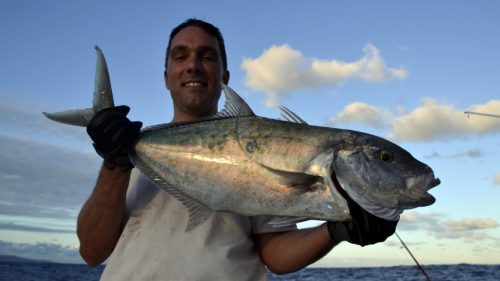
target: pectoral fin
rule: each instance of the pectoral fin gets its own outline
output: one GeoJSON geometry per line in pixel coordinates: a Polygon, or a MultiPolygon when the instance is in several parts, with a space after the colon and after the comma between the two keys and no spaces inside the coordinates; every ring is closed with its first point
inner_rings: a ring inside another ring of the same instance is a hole
{"type": "Polygon", "coordinates": [[[323,178],[320,176],[303,173],[293,172],[278,170],[268,167],[258,163],[261,166],[269,171],[273,174],[278,177],[278,181],[288,187],[297,189],[305,191],[309,190],[319,183],[323,183],[323,178]]]}

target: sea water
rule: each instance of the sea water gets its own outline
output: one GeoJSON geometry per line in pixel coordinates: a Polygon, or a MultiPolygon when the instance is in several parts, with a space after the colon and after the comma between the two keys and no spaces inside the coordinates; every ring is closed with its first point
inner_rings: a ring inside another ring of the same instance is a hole
{"type": "MultiPolygon", "coordinates": [[[[393,267],[353,268],[307,268],[291,274],[279,275],[270,274],[270,281],[286,280],[289,281],[314,281],[331,280],[354,281],[374,281],[378,280],[389,281],[408,281],[427,280],[421,271],[415,266],[391,266],[393,267]]],[[[0,281],[84,281],[98,281],[104,267],[91,268],[85,265],[75,264],[35,263],[11,262],[0,262],[0,281]]],[[[431,265],[425,266],[426,271],[433,281],[500,281],[500,265],[480,265],[459,264],[455,265],[431,265]]]]}

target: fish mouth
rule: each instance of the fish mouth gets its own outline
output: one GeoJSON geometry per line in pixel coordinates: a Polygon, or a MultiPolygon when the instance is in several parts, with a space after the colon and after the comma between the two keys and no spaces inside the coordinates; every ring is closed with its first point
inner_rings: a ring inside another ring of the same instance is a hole
{"type": "Polygon", "coordinates": [[[436,201],[435,197],[428,193],[429,190],[437,186],[441,183],[441,179],[437,178],[431,173],[425,177],[410,177],[406,179],[407,190],[410,191],[410,197],[417,198],[417,200],[412,204],[408,204],[408,208],[415,207],[420,207],[432,205],[436,201]]]}
{"type": "MultiPolygon", "coordinates": [[[[423,206],[427,206],[433,204],[436,200],[434,196],[427,192],[425,192],[423,197],[421,201],[423,204],[427,203],[427,205],[421,205],[423,206]]],[[[437,186],[441,183],[441,180],[438,178],[433,178],[429,184],[428,187],[427,191],[437,186]]]]}
{"type": "Polygon", "coordinates": [[[440,184],[441,182],[442,181],[438,178],[434,178],[430,183],[429,185],[429,189],[433,188],[440,184]]]}
{"type": "MultiPolygon", "coordinates": [[[[430,174],[408,177],[406,179],[406,188],[401,188],[396,205],[391,207],[387,206],[382,209],[391,210],[387,212],[388,213],[395,212],[401,213],[404,209],[410,209],[418,207],[423,207],[431,205],[436,201],[435,197],[431,195],[428,191],[441,183],[441,179],[437,178],[432,172],[430,174]]],[[[359,204],[362,202],[356,202],[341,185],[338,180],[335,172],[332,168],[330,172],[330,176],[336,191],[347,201],[354,202],[366,209],[366,208],[370,209],[370,203],[366,204],[359,204]]],[[[377,216],[382,217],[374,213],[371,213],[377,216]]],[[[377,208],[380,212],[380,208],[377,208]]],[[[381,213],[386,213],[386,212],[384,211],[381,213]]]]}

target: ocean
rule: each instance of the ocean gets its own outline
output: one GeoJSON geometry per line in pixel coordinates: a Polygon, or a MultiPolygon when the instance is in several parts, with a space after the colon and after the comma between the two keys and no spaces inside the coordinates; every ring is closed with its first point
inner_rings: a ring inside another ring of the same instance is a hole
{"type": "MultiPolygon", "coordinates": [[[[388,281],[426,281],[424,275],[414,266],[395,266],[391,267],[355,268],[307,268],[291,274],[277,276],[279,275],[270,274],[270,281],[277,281],[282,280],[291,281],[321,281],[325,280],[360,281],[375,281],[379,280],[388,281]]],[[[0,262],[0,281],[98,281],[104,267],[91,268],[85,265],[75,264],[37,263],[12,262],[0,262]]],[[[433,265],[425,266],[426,270],[433,281],[500,281],[500,265],[480,265],[458,264],[456,265],[433,265]]]]}

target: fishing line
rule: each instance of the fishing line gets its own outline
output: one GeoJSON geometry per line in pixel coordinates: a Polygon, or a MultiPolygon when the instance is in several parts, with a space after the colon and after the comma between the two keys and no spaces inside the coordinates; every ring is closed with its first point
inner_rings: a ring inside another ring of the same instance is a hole
{"type": "Polygon", "coordinates": [[[420,271],[421,271],[428,281],[432,281],[432,280],[428,274],[425,270],[419,263],[415,257],[407,246],[403,241],[399,235],[395,232],[396,237],[397,237],[403,246],[412,258],[416,264],[420,271]]]}

